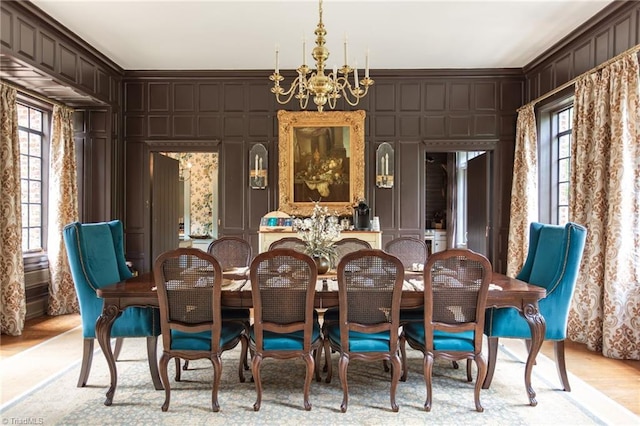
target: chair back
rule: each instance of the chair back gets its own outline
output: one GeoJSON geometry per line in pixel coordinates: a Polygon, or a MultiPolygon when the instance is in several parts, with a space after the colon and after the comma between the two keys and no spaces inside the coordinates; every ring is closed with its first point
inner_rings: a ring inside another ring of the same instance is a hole
{"type": "Polygon", "coordinates": [[[238,267],[248,267],[250,264],[252,256],[252,249],[250,243],[242,238],[233,236],[223,236],[211,242],[208,248],[207,252],[215,257],[219,262],[224,271],[230,269],[238,267]]]}
{"type": "Polygon", "coordinates": [[[212,330],[211,350],[217,352],[219,348],[222,319],[220,305],[221,301],[222,269],[217,259],[211,255],[198,249],[190,248],[180,248],[175,250],[162,253],[156,260],[154,264],[154,278],[157,289],[160,308],[161,329],[162,333],[164,350],[168,352],[173,349],[172,345],[173,331],[195,333],[212,330]]]}
{"type": "Polygon", "coordinates": [[[373,249],[364,249],[345,255],[338,266],[337,274],[338,278],[339,298],[340,331],[341,345],[344,351],[349,351],[349,332],[374,333],[390,331],[390,347],[396,347],[398,339],[399,312],[404,275],[404,269],[401,261],[396,257],[381,250],[373,249]]]}
{"type": "Polygon", "coordinates": [[[434,334],[436,330],[451,333],[457,333],[473,331],[474,348],[476,353],[481,352],[487,295],[492,276],[492,267],[487,258],[480,254],[469,250],[451,249],[436,253],[430,256],[424,269],[424,313],[425,347],[427,351],[434,351],[434,334]]]}
{"type": "Polygon", "coordinates": [[[102,312],[103,302],[96,294],[97,289],[122,281],[131,277],[132,275],[126,264],[123,242],[123,225],[119,220],[107,222],[82,224],[74,221],[63,228],[63,237],[81,313],[84,337],[95,337],[95,322],[102,312]]]}
{"type": "Polygon", "coordinates": [[[533,222],[530,226],[530,238],[527,258],[523,267],[516,278],[547,289],[547,297],[539,302],[540,308],[547,324],[547,330],[545,334],[547,339],[565,339],[566,329],[571,301],[575,287],[586,239],[587,231],[584,227],[570,222],[563,226],[533,222]]]}
{"type": "Polygon", "coordinates": [[[389,253],[394,255],[400,259],[405,269],[410,269],[414,263],[425,264],[428,254],[426,243],[422,239],[418,239],[413,237],[399,237],[388,242],[385,246],[384,250],[389,253]]]}
{"type": "Polygon", "coordinates": [[[252,297],[254,312],[254,327],[256,347],[258,351],[263,351],[263,335],[264,331],[280,333],[304,332],[303,352],[310,350],[314,318],[314,300],[317,276],[317,268],[313,259],[305,254],[290,248],[276,248],[260,254],[255,257],[250,266],[250,276],[252,288],[252,297]]]}
{"type": "Polygon", "coordinates": [[[370,249],[372,248],[369,242],[355,238],[344,238],[337,241],[334,244],[336,251],[335,265],[334,266],[339,264],[342,259],[346,254],[357,251],[363,249],[370,249]]]}
{"type": "Polygon", "coordinates": [[[269,251],[277,248],[283,248],[292,249],[302,253],[304,253],[306,246],[305,242],[301,239],[296,237],[285,237],[270,244],[269,251]]]}

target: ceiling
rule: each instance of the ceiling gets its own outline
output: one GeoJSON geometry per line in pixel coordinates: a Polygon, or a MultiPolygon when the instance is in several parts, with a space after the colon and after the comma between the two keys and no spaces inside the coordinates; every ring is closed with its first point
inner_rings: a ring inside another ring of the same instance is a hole
{"type": "MultiPolygon", "coordinates": [[[[31,0],[40,8],[126,70],[267,70],[275,66],[275,45],[279,46],[280,69],[295,69],[302,63],[302,37],[306,38],[307,64],[313,63],[310,52],[315,39],[314,31],[318,21],[318,2],[314,0],[280,1],[223,1],[215,0],[179,1],[164,0],[31,0]]],[[[364,66],[367,49],[371,69],[506,68],[525,66],[611,2],[598,0],[504,0],[500,1],[460,0],[439,1],[325,0],[323,18],[330,57],[327,62],[330,68],[342,65],[345,34],[348,39],[348,59],[351,65],[364,66]]]]}

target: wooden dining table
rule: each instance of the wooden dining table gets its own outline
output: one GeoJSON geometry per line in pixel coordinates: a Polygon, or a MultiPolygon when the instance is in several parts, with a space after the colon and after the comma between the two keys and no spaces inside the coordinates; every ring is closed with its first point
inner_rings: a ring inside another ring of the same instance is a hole
{"type": "MultiPolygon", "coordinates": [[[[149,272],[97,290],[97,296],[103,299],[103,311],[96,324],[96,335],[110,371],[110,386],[107,391],[104,404],[108,406],[112,404],[117,384],[117,371],[115,359],[110,343],[112,325],[125,309],[132,307],[158,307],[159,303],[153,273],[149,272]]],[[[531,374],[534,363],[542,344],[546,328],[545,321],[538,307],[538,301],[546,297],[546,289],[494,272],[487,298],[486,308],[495,308],[511,307],[516,308],[527,322],[531,331],[531,345],[526,364],[524,376],[525,387],[531,406],[537,406],[536,394],[531,385],[531,374]]],[[[226,290],[223,285],[221,304],[226,307],[252,308],[251,284],[243,273],[226,274],[226,279],[236,281],[246,279],[245,283],[234,286],[232,290],[226,290]]],[[[315,296],[315,308],[335,307],[339,305],[337,286],[334,275],[318,276],[318,284],[315,296]]],[[[402,291],[401,308],[410,308],[423,306],[424,297],[423,292],[407,284],[402,291]]],[[[406,271],[405,279],[408,284],[422,276],[421,272],[406,271]]],[[[149,359],[152,375],[157,375],[157,366],[149,359]]],[[[153,380],[157,390],[159,381],[153,380]]]]}

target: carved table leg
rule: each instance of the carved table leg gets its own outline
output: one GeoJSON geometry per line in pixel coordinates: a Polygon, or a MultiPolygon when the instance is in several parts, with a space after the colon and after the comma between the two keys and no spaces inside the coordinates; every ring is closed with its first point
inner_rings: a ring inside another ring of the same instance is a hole
{"type": "Polygon", "coordinates": [[[522,315],[530,326],[531,336],[531,346],[526,363],[525,374],[525,385],[529,398],[531,406],[537,406],[536,394],[531,385],[531,375],[533,366],[543,342],[546,329],[546,324],[542,315],[540,314],[537,301],[530,303],[526,303],[523,307],[522,315]]]}
{"type": "Polygon", "coordinates": [[[105,300],[102,314],[98,319],[96,323],[96,335],[102,351],[105,356],[110,373],[111,384],[106,394],[104,405],[109,406],[112,404],[113,398],[117,384],[117,374],[115,358],[111,349],[110,341],[112,325],[118,316],[122,313],[117,305],[109,303],[109,301],[105,300]]]}

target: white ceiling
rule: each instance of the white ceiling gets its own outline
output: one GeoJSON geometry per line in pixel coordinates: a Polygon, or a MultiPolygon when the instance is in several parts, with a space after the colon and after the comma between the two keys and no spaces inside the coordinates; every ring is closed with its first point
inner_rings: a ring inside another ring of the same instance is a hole
{"type": "MultiPolygon", "coordinates": [[[[312,63],[310,51],[315,40],[314,31],[318,21],[318,0],[244,1],[197,0],[187,1],[153,0],[31,0],[35,4],[123,68],[129,70],[272,69],[275,63],[275,46],[279,44],[281,69],[294,69],[302,63],[302,39],[306,38],[308,64],[312,63]]],[[[523,67],[611,2],[598,0],[565,0],[439,1],[325,0],[323,18],[327,34],[327,46],[330,52],[329,67],[343,64],[343,40],[347,34],[349,62],[363,68],[367,48],[370,52],[370,66],[374,69],[495,68],[523,67]]]]}

